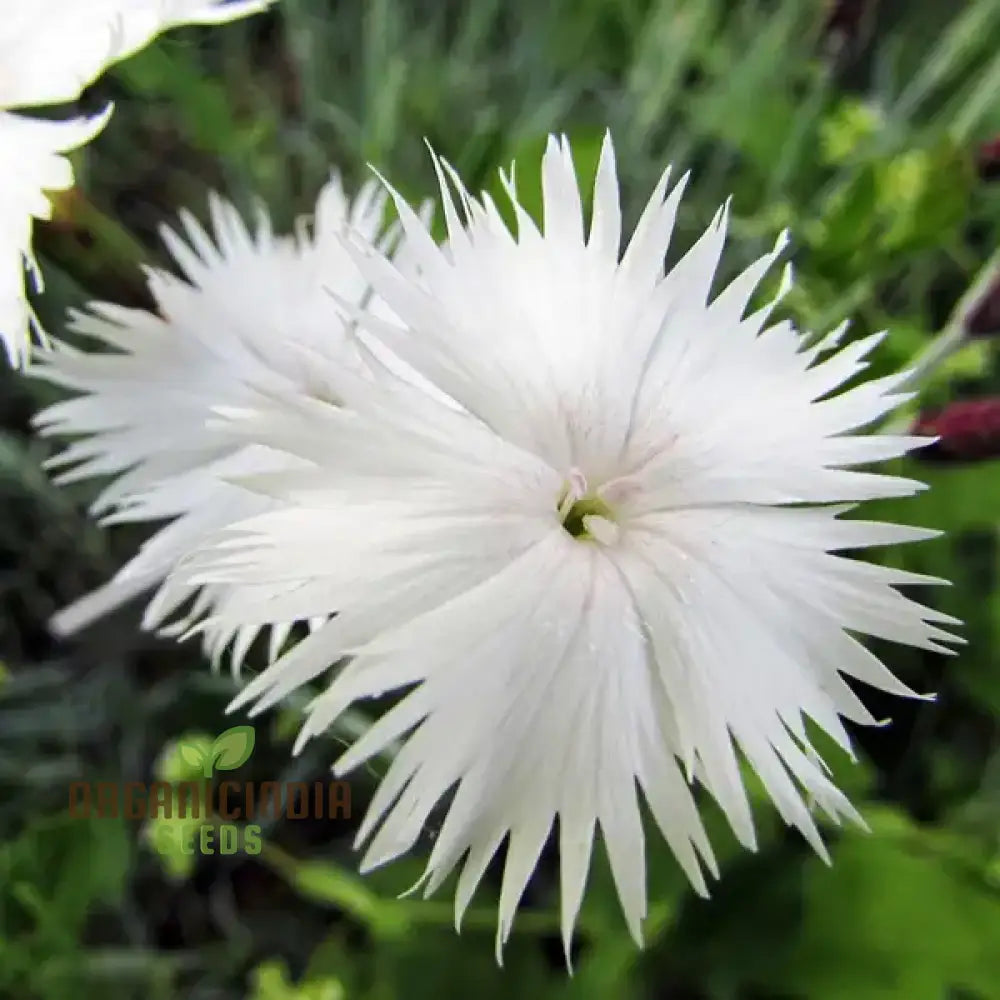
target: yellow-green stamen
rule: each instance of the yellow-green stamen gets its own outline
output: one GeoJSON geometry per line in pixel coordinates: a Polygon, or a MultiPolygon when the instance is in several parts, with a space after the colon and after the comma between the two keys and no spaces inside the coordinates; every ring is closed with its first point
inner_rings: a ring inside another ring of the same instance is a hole
{"type": "Polygon", "coordinates": [[[561,514],[563,527],[571,536],[580,540],[591,540],[593,536],[587,531],[584,519],[589,516],[599,516],[611,522],[615,521],[612,510],[606,502],[595,493],[588,493],[570,504],[567,511],[565,502],[568,498],[565,494],[558,507],[561,514]]]}

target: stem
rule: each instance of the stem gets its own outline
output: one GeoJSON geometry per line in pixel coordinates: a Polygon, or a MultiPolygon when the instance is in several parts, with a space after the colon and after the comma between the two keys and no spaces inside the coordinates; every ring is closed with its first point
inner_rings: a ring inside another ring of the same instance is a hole
{"type": "Polygon", "coordinates": [[[917,387],[942,364],[965,345],[966,333],[963,315],[960,321],[951,320],[929,344],[915,357],[909,368],[907,376],[899,385],[899,391],[909,390],[917,387]]]}
{"type": "MultiPolygon", "coordinates": [[[[341,869],[333,862],[302,862],[271,842],[264,842],[258,858],[303,895],[335,906],[359,919],[377,932],[381,928],[398,931],[414,926],[454,926],[455,912],[454,903],[437,900],[420,900],[382,897],[366,885],[358,875],[341,869]]],[[[558,934],[560,927],[559,915],[550,911],[518,912],[516,927],[523,932],[537,934],[558,934]]],[[[470,907],[463,916],[462,927],[479,931],[495,931],[498,911],[492,907],[470,907]]],[[[582,921],[579,926],[586,929],[582,921]]]]}
{"type": "MultiPolygon", "coordinates": [[[[967,326],[969,316],[992,286],[1000,279],[1000,249],[989,258],[980,270],[975,279],[960,299],[942,330],[911,362],[907,376],[898,386],[898,391],[915,390],[948,359],[970,341],[967,326]]],[[[882,433],[900,433],[909,425],[910,419],[905,416],[895,416],[880,429],[882,433]]],[[[982,339],[990,334],[978,334],[976,339],[982,339]]]]}

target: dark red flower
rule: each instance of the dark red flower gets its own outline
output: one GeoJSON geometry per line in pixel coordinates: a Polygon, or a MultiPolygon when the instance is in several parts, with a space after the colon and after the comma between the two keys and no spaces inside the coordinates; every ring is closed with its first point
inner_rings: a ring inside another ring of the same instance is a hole
{"type": "Polygon", "coordinates": [[[1000,398],[992,398],[955,402],[938,411],[921,414],[914,424],[913,433],[938,437],[938,441],[913,453],[921,460],[937,462],[961,462],[1000,458],[1000,398]]]}
{"type": "Polygon", "coordinates": [[[985,181],[992,181],[1000,179],[1000,135],[990,140],[982,143],[979,148],[977,156],[977,168],[980,178],[985,181]]]}

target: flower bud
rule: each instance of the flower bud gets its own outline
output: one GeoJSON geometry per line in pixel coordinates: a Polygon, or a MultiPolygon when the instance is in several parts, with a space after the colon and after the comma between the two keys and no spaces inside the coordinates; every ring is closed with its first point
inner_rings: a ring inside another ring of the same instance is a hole
{"type": "Polygon", "coordinates": [[[921,414],[914,424],[913,432],[939,438],[938,440],[914,453],[915,457],[928,462],[967,462],[1000,457],[1000,398],[992,398],[954,402],[940,410],[921,414]]]}

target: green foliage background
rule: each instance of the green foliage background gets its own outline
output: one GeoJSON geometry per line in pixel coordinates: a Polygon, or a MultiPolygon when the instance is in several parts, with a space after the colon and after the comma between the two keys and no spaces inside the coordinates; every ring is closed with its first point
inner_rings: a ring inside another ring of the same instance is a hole
{"type": "MultiPolygon", "coordinates": [[[[360,879],[350,839],[378,773],[361,773],[353,784],[353,820],[269,823],[260,856],[190,856],[166,849],[135,821],[69,819],[66,793],[70,781],[181,779],[228,723],[222,712],[236,681],[210,672],[194,645],[176,646],[139,633],[134,607],[64,645],[49,638],[44,622],[61,605],[107,577],[143,537],[133,529],[101,533],[85,517],[93,486],[56,492],[39,467],[46,449],[28,435],[30,417],[51,392],[5,370],[0,375],[0,659],[0,997],[21,1000],[169,1000],[401,1000],[523,997],[701,1000],[812,998],[819,1000],[993,1000],[1000,997],[1000,601],[997,577],[1000,464],[990,461],[963,468],[901,464],[934,487],[916,499],[884,504],[879,514],[947,530],[941,539],[877,557],[955,581],[928,599],[965,620],[969,645],[954,659],[886,648],[886,662],[916,690],[939,692],[937,701],[902,703],[864,693],[876,716],[892,716],[892,726],[858,734],[858,766],[829,751],[834,771],[864,812],[873,833],[828,830],[835,867],[827,868],[758,801],[759,852],[747,855],[709,812],[724,874],[708,903],[692,896],[658,836],[651,837],[648,947],[637,953],[622,925],[603,858],[596,859],[572,978],[566,978],[556,935],[557,866],[548,854],[532,883],[501,972],[492,958],[497,880],[493,871],[457,938],[447,891],[428,903],[396,898],[421,872],[420,855],[360,879]]],[[[155,230],[184,206],[204,218],[207,190],[218,189],[247,210],[260,198],[283,227],[308,210],[333,163],[356,186],[373,163],[415,200],[434,190],[425,137],[477,186],[497,187],[495,168],[518,159],[529,204],[538,202],[531,171],[549,129],[570,134],[581,174],[592,174],[604,128],[613,128],[629,218],[633,219],[665,162],[695,171],[676,245],[686,247],[728,195],[735,196],[730,272],[769,248],[782,227],[792,228],[798,286],[788,305],[800,323],[820,332],[851,316],[854,334],[890,329],[874,367],[888,372],[916,357],[942,327],[999,242],[1000,186],[983,183],[974,170],[977,144],[1000,133],[1000,1],[841,2],[840,9],[869,11],[846,36],[828,29],[829,3],[808,0],[281,0],[274,14],[214,31],[178,30],[110,74],[83,97],[85,109],[117,102],[111,127],[78,158],[79,187],[39,236],[49,294],[40,307],[48,328],[58,332],[65,307],[96,297],[148,305],[139,263],[165,263],[155,230]]],[[[289,754],[304,696],[258,724],[253,757],[237,773],[245,780],[321,780],[341,744],[367,723],[355,714],[293,761],[289,754]]],[[[962,349],[924,386],[922,406],[1000,391],[995,346],[979,341],[962,349]]]]}

